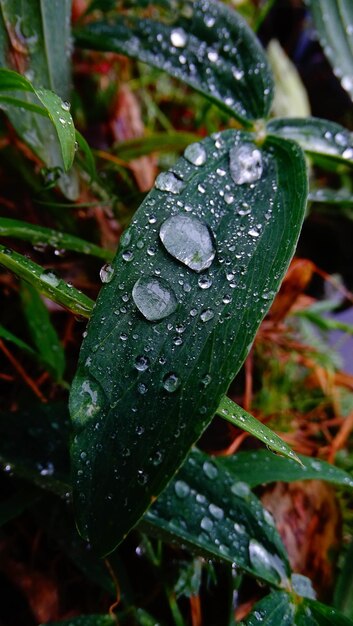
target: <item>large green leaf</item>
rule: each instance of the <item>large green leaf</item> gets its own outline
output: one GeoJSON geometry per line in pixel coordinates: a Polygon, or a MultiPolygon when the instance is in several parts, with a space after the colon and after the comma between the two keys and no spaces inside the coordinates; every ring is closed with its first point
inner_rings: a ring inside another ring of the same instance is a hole
{"type": "Polygon", "coordinates": [[[228,386],[247,355],[256,331],[274,296],[294,251],[305,209],[307,188],[305,167],[301,149],[292,143],[270,135],[260,149],[253,144],[251,135],[237,131],[226,131],[189,148],[169,173],[160,174],[153,190],[141,205],[131,226],[122,238],[110,283],[103,288],[88,328],[71,394],[71,410],[75,433],[72,449],[76,510],[80,530],[103,553],[112,550],[138,520],[155,496],[161,491],[212,418],[228,386]]]}
{"type": "Polygon", "coordinates": [[[333,160],[353,168],[353,136],[349,131],[340,125],[323,119],[310,117],[311,118],[280,118],[271,120],[268,124],[268,131],[285,138],[295,140],[311,157],[328,160],[333,160]]]}
{"type": "Polygon", "coordinates": [[[95,303],[80,291],[69,285],[59,278],[50,270],[46,270],[26,257],[0,244],[0,264],[10,270],[36,288],[39,292],[77,314],[82,316],[89,317],[95,303]]]}
{"type": "MultiPolygon", "coordinates": [[[[31,119],[34,124],[31,135],[20,129],[20,133],[23,138],[34,150],[42,158],[41,151],[46,150],[45,138],[40,136],[39,130],[43,121],[41,117],[49,119],[55,129],[59,143],[63,164],[66,170],[71,167],[75,152],[75,130],[68,106],[54,93],[46,89],[34,87],[28,79],[8,69],[0,68],[0,107],[5,110],[16,127],[16,122],[18,118],[18,125],[27,125],[31,119]]],[[[50,129],[49,142],[54,137],[50,129]]],[[[49,163],[54,166],[62,163],[49,163]]],[[[45,127],[48,132],[48,127],[45,121],[45,127]]]]}
{"type": "Polygon", "coordinates": [[[343,88],[347,91],[353,101],[353,5],[351,0],[306,0],[311,10],[321,43],[325,53],[333,68],[334,72],[339,79],[343,88]]]}
{"type": "Polygon", "coordinates": [[[261,579],[275,585],[283,584],[291,573],[285,551],[273,523],[264,510],[260,502],[251,492],[246,483],[238,481],[233,473],[226,471],[218,459],[213,459],[195,449],[182,467],[174,479],[162,493],[143,518],[142,528],[168,541],[176,542],[202,554],[208,558],[223,559],[261,579]]]}
{"type": "Polygon", "coordinates": [[[213,0],[196,0],[191,4],[169,2],[168,21],[157,21],[122,15],[104,21],[88,23],[85,27],[76,32],[76,41],[79,46],[101,50],[118,52],[138,59],[165,71],[196,89],[244,123],[264,117],[268,114],[273,94],[273,85],[272,78],[265,55],[256,37],[244,20],[229,7],[213,0]]]}
{"type": "Polygon", "coordinates": [[[278,481],[290,482],[298,480],[309,480],[314,479],[327,481],[340,486],[353,488],[353,478],[346,472],[326,462],[316,458],[310,458],[302,455],[298,455],[301,462],[301,465],[292,460],[280,457],[266,450],[259,450],[257,451],[241,452],[231,456],[226,457],[222,457],[219,461],[226,470],[238,477],[238,480],[243,481],[251,487],[255,487],[261,484],[278,481]]]}
{"type": "Polygon", "coordinates": [[[353,626],[353,621],[337,610],[314,600],[305,599],[301,608],[300,614],[297,618],[295,622],[299,626],[334,626],[353,626]],[[299,617],[307,618],[305,619],[299,619],[299,617]]]}
{"type": "Polygon", "coordinates": [[[38,292],[35,288],[23,282],[20,292],[23,311],[26,319],[30,334],[42,360],[57,381],[61,381],[65,370],[65,353],[63,347],[60,342],[56,330],[52,324],[48,310],[38,292]]]}

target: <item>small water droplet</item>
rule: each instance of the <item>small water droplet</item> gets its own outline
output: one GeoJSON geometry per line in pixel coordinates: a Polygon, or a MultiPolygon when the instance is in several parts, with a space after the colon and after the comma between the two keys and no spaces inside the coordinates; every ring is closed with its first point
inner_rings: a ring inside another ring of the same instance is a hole
{"type": "Polygon", "coordinates": [[[196,272],[200,272],[210,266],[215,256],[215,250],[212,236],[209,228],[206,223],[191,215],[180,214],[168,218],[162,225],[160,231],[160,238],[163,244],[169,253],[181,262],[196,272]]]}
{"type": "Polygon", "coordinates": [[[110,264],[106,264],[101,268],[100,273],[100,278],[102,282],[103,283],[107,283],[111,282],[112,279],[114,274],[114,269],[110,264]]]}
{"type": "Polygon", "coordinates": [[[122,257],[124,261],[128,262],[132,261],[133,257],[134,256],[132,251],[128,250],[127,250],[123,252],[122,257]]]}
{"type": "Polygon", "coordinates": [[[191,163],[196,166],[201,166],[205,164],[207,159],[207,155],[206,151],[204,147],[201,143],[193,143],[186,148],[184,152],[184,157],[191,163]]]}
{"type": "Polygon", "coordinates": [[[143,355],[140,355],[136,357],[134,365],[137,370],[142,372],[148,369],[150,363],[149,358],[143,355]]]}
{"type": "Polygon", "coordinates": [[[253,228],[249,230],[248,233],[251,237],[255,238],[259,237],[259,231],[255,228],[253,228]]]}
{"type": "Polygon", "coordinates": [[[155,187],[161,191],[165,191],[174,194],[179,194],[182,190],[185,184],[179,179],[171,172],[163,172],[157,176],[155,183],[155,187]]]}
{"type": "Polygon", "coordinates": [[[223,509],[212,503],[211,503],[208,508],[210,513],[212,516],[213,517],[218,520],[222,520],[224,516],[224,512],[223,509]]]}
{"type": "Polygon", "coordinates": [[[213,526],[213,522],[210,518],[206,517],[203,517],[201,520],[200,524],[201,528],[207,532],[209,532],[212,530],[213,526]]]}
{"type": "Polygon", "coordinates": [[[187,497],[188,496],[190,492],[190,488],[188,484],[181,480],[177,480],[174,486],[175,492],[178,497],[182,499],[187,497]]]}
{"type": "Polygon", "coordinates": [[[171,42],[174,47],[181,48],[185,47],[185,46],[187,42],[187,35],[185,31],[181,28],[175,28],[171,33],[170,38],[171,42]]]}
{"type": "Polygon", "coordinates": [[[214,50],[210,50],[207,54],[207,56],[210,62],[217,62],[217,61],[219,57],[218,52],[214,50]]]}
{"type": "Polygon", "coordinates": [[[171,393],[172,393],[177,390],[180,384],[180,380],[176,374],[171,372],[171,373],[166,374],[166,375],[163,379],[163,386],[165,390],[171,393]]]}
{"type": "Polygon", "coordinates": [[[61,104],[62,111],[63,110],[67,112],[70,111],[71,106],[69,102],[67,101],[63,101],[61,104]]]}
{"type": "Polygon", "coordinates": [[[251,183],[260,179],[263,171],[262,158],[260,150],[248,144],[249,145],[236,146],[231,149],[229,154],[230,160],[230,172],[234,182],[239,185],[246,183],[251,183]]]}
{"type": "Polygon", "coordinates": [[[210,277],[206,276],[201,276],[198,281],[198,284],[201,289],[207,289],[211,287],[212,285],[212,280],[210,277]]]}
{"type": "Polygon", "coordinates": [[[216,466],[212,463],[206,460],[203,464],[203,470],[206,475],[210,480],[214,480],[218,475],[218,470],[216,466]]]}
{"type": "Polygon", "coordinates": [[[200,319],[204,322],[210,321],[214,316],[214,313],[212,309],[208,308],[201,312],[200,319]]]}
{"type": "Polygon", "coordinates": [[[137,387],[138,393],[141,393],[139,394],[143,395],[147,393],[147,388],[145,384],[141,383],[139,383],[137,387]]]}
{"type": "Polygon", "coordinates": [[[132,296],[136,306],[145,318],[150,321],[158,321],[172,314],[177,309],[177,301],[174,293],[167,282],[161,278],[149,277],[142,277],[136,281],[132,291],[132,296]]]}

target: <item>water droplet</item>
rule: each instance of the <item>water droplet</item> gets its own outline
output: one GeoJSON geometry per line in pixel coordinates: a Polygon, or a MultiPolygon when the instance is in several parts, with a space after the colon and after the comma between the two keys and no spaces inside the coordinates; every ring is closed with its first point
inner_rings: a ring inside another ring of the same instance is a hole
{"type": "Polygon", "coordinates": [[[146,392],[147,394],[147,388],[145,384],[141,383],[139,383],[137,387],[138,393],[141,393],[139,394],[144,395],[146,392]]]}
{"type": "Polygon", "coordinates": [[[236,146],[231,149],[229,154],[230,158],[230,172],[234,182],[239,185],[246,183],[251,183],[260,179],[262,174],[263,169],[261,152],[256,148],[250,145],[244,145],[240,146],[236,146]]]}
{"type": "Polygon", "coordinates": [[[215,256],[215,250],[211,232],[207,224],[195,217],[190,215],[181,214],[168,218],[162,225],[160,231],[160,237],[163,244],[169,253],[181,262],[196,272],[200,272],[210,266],[215,256]]]}
{"type": "Polygon", "coordinates": [[[201,166],[205,164],[207,159],[207,154],[205,149],[203,145],[199,143],[193,143],[186,148],[184,152],[184,157],[191,163],[196,166],[201,166]]]}
{"type": "Polygon", "coordinates": [[[140,436],[144,433],[145,429],[142,425],[138,425],[135,430],[136,434],[139,436],[140,436]]]}
{"type": "Polygon", "coordinates": [[[177,309],[177,301],[174,293],[167,282],[161,278],[149,277],[142,277],[136,281],[132,291],[132,296],[136,306],[145,318],[150,321],[158,321],[172,314],[177,309]]]}
{"type": "Polygon", "coordinates": [[[233,76],[237,81],[242,79],[244,76],[244,71],[239,69],[240,68],[234,68],[232,74],[233,72],[233,76]]]}
{"type": "Polygon", "coordinates": [[[50,270],[44,270],[44,272],[40,275],[40,279],[52,287],[57,287],[60,281],[60,279],[50,270]]]}
{"type": "Polygon", "coordinates": [[[279,558],[274,555],[270,554],[266,548],[260,543],[254,539],[250,539],[249,546],[249,555],[250,561],[252,565],[260,574],[262,573],[266,574],[271,573],[277,580],[281,579],[280,567],[280,562],[279,558]]]}
{"type": "Polygon", "coordinates": [[[67,112],[70,111],[71,106],[69,102],[65,101],[64,100],[61,104],[62,111],[63,110],[67,112]]]}
{"type": "Polygon", "coordinates": [[[127,250],[123,252],[122,257],[124,261],[128,262],[132,261],[133,257],[134,256],[132,251],[128,250],[127,250]]]}
{"type": "Polygon", "coordinates": [[[207,54],[207,56],[210,62],[215,62],[217,61],[219,57],[218,52],[214,50],[210,50],[207,54]]]}
{"type": "Polygon", "coordinates": [[[181,48],[185,47],[185,46],[187,42],[187,35],[185,31],[181,28],[175,28],[171,33],[170,38],[171,42],[174,47],[181,48]]]}
{"type": "Polygon", "coordinates": [[[224,515],[224,513],[223,509],[212,503],[208,506],[210,513],[215,519],[219,520],[223,519],[224,515]]]}
{"type": "Polygon", "coordinates": [[[212,530],[213,526],[213,522],[210,518],[206,517],[203,517],[201,520],[200,524],[201,528],[207,532],[209,532],[212,530]]]}
{"type": "Polygon", "coordinates": [[[218,475],[218,470],[216,466],[212,463],[206,460],[203,464],[203,470],[206,475],[210,480],[214,480],[218,475]]]}
{"type": "Polygon", "coordinates": [[[259,231],[255,228],[253,228],[249,230],[248,233],[251,237],[255,238],[259,237],[259,231]]]}
{"type": "Polygon", "coordinates": [[[214,316],[214,312],[210,308],[206,309],[201,312],[200,319],[204,322],[210,321],[214,316]]]}
{"type": "Polygon", "coordinates": [[[188,484],[181,480],[177,480],[174,487],[176,495],[180,498],[184,498],[188,496],[190,492],[190,488],[188,484]]]}
{"type": "Polygon", "coordinates": [[[145,485],[147,482],[148,478],[147,474],[144,473],[143,470],[138,470],[137,475],[137,480],[140,485],[145,485]]]}
{"type": "Polygon", "coordinates": [[[104,283],[108,283],[112,280],[114,273],[114,269],[110,264],[106,264],[101,268],[100,273],[100,278],[103,284],[104,283]]]}
{"type": "Polygon", "coordinates": [[[201,379],[201,383],[205,386],[203,387],[207,387],[210,383],[212,379],[210,375],[208,374],[207,374],[201,379]]]}
{"type": "Polygon", "coordinates": [[[201,276],[198,281],[198,284],[201,289],[206,289],[210,288],[212,284],[212,280],[210,277],[206,276],[201,276]]]}
{"type": "Polygon", "coordinates": [[[157,176],[155,183],[155,187],[161,191],[165,191],[174,194],[179,194],[184,187],[184,183],[179,179],[171,172],[163,172],[157,176]]]}
{"type": "Polygon", "coordinates": [[[168,373],[163,379],[163,386],[165,390],[171,393],[175,391],[176,391],[180,384],[180,382],[178,376],[174,373],[168,373]]]}
{"type": "Polygon", "coordinates": [[[140,355],[136,357],[134,365],[137,370],[142,372],[148,369],[150,363],[149,358],[143,355],[140,355]]]}
{"type": "Polygon", "coordinates": [[[235,495],[239,497],[245,498],[249,496],[250,492],[250,488],[249,487],[246,483],[241,481],[236,481],[238,482],[233,483],[231,487],[231,492],[235,495]]]}

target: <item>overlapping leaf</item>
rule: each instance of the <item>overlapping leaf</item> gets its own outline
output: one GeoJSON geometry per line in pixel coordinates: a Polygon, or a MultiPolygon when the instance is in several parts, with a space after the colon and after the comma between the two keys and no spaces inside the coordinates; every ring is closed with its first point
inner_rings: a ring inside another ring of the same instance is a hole
{"type": "Polygon", "coordinates": [[[353,5],[351,0],[306,0],[311,10],[317,31],[325,53],[342,85],[353,100],[353,5]]]}
{"type": "Polygon", "coordinates": [[[177,11],[174,3],[169,3],[168,21],[158,21],[122,15],[98,22],[90,22],[76,33],[76,41],[79,46],[101,50],[118,52],[138,59],[163,70],[193,87],[244,123],[267,116],[271,104],[273,88],[272,78],[265,55],[256,37],[244,20],[229,7],[213,0],[196,0],[195,2],[186,4],[177,11]]]}
{"type": "Polygon", "coordinates": [[[301,151],[295,144],[270,136],[260,150],[252,142],[252,136],[236,131],[227,131],[189,149],[170,172],[160,175],[155,188],[147,197],[125,235],[113,266],[112,280],[102,291],[89,326],[71,396],[71,411],[76,434],[72,447],[77,514],[81,530],[103,553],[111,550],[137,521],[152,500],[164,487],[213,416],[230,382],[246,356],[256,331],[273,298],[293,252],[304,214],[306,195],[306,173],[301,151]],[[164,319],[149,321],[155,313],[155,290],[162,294],[164,319]],[[239,183],[244,173],[241,165],[244,154],[256,180],[239,183]],[[168,218],[175,219],[168,233],[159,231],[168,218]],[[193,263],[207,262],[201,273],[190,268],[193,263]],[[191,238],[184,248],[183,238],[191,227],[191,238]],[[201,153],[203,166],[192,164],[196,159],[201,153]],[[161,244],[161,235],[168,248],[161,244]]]}

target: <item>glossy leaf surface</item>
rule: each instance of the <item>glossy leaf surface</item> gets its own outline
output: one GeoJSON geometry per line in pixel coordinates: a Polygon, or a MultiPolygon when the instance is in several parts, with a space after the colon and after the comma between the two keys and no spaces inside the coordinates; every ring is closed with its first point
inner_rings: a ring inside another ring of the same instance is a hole
{"type": "Polygon", "coordinates": [[[307,3],[311,10],[319,37],[325,53],[342,85],[353,101],[353,5],[351,0],[306,0],[307,3]]]}
{"type": "MultiPolygon", "coordinates": [[[[294,619],[295,607],[291,600],[290,596],[284,592],[274,592],[262,599],[260,602],[256,603],[254,608],[248,618],[245,620],[244,625],[249,626],[256,626],[260,623],[266,624],[266,626],[293,626],[295,623],[294,619]]],[[[311,622],[312,626],[314,626],[315,622],[311,622]]]]}
{"type": "Polygon", "coordinates": [[[71,618],[67,620],[62,620],[59,622],[52,622],[39,625],[42,626],[116,626],[116,620],[106,614],[100,615],[84,615],[76,617],[71,618]]]}
{"type": "Polygon", "coordinates": [[[285,551],[272,521],[267,516],[259,500],[251,493],[250,488],[222,466],[218,459],[213,459],[195,449],[175,477],[144,516],[141,527],[168,541],[176,542],[204,555],[208,558],[223,559],[276,586],[285,581],[290,574],[290,570],[285,551]]]}
{"type": "Polygon", "coordinates": [[[264,52],[254,34],[243,19],[229,7],[212,0],[198,0],[187,5],[181,4],[179,10],[170,2],[168,22],[140,19],[133,16],[121,16],[104,21],[90,23],[76,33],[76,41],[79,46],[98,50],[113,51],[138,59],[163,70],[199,91],[229,113],[244,122],[264,117],[268,114],[272,99],[273,85],[271,75],[264,52]]]}
{"type": "Polygon", "coordinates": [[[259,450],[248,452],[240,452],[235,455],[224,457],[219,460],[223,467],[234,474],[240,480],[246,482],[251,488],[264,484],[277,481],[292,482],[291,481],[312,479],[323,480],[330,482],[339,486],[344,486],[349,488],[353,488],[353,477],[346,472],[320,459],[307,457],[302,455],[298,455],[301,465],[292,460],[280,457],[266,450],[259,450]]]}
{"type": "Polygon", "coordinates": [[[152,497],[159,494],[212,418],[226,389],[248,353],[256,331],[274,296],[294,250],[304,213],[307,188],[305,168],[300,147],[275,137],[269,137],[260,150],[252,142],[252,136],[238,131],[227,131],[190,148],[169,172],[161,174],[122,239],[109,284],[103,288],[95,308],[81,352],[79,365],[71,395],[71,412],[76,435],[72,447],[77,516],[80,530],[103,553],[113,549],[149,506],[152,497]],[[243,158],[252,164],[250,170],[239,166],[243,158]],[[239,183],[243,175],[248,182],[239,183]]]}
{"type": "Polygon", "coordinates": [[[302,149],[313,157],[318,157],[331,160],[353,167],[353,136],[349,131],[340,125],[320,118],[308,117],[310,118],[280,118],[271,120],[268,124],[268,131],[288,139],[298,142],[302,149]]]}

